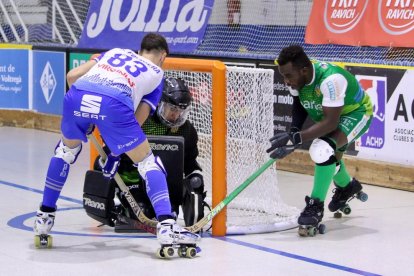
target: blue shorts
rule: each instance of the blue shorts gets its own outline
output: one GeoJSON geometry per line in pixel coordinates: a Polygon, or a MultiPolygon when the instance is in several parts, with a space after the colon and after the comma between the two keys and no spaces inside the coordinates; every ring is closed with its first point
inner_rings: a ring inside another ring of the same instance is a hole
{"type": "Polygon", "coordinates": [[[100,132],[105,143],[114,154],[118,155],[133,149],[142,143],[146,137],[135,117],[133,110],[116,99],[108,96],[82,90],[78,90],[72,86],[64,97],[63,114],[61,125],[61,130],[64,137],[68,139],[75,139],[87,142],[86,134],[92,125],[96,125],[100,132]]]}

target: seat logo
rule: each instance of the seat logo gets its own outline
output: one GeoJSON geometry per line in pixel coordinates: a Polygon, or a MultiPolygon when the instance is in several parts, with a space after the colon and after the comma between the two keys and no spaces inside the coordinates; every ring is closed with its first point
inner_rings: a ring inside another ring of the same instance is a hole
{"type": "Polygon", "coordinates": [[[93,95],[89,95],[87,94],[82,97],[81,108],[80,106],[80,111],[95,114],[99,114],[102,100],[102,97],[93,95]]]}

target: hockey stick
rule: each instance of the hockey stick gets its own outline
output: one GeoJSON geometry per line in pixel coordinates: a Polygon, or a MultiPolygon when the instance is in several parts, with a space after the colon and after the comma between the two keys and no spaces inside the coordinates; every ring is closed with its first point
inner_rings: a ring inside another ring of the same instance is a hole
{"type": "Polygon", "coordinates": [[[264,164],[250,176],[241,184],[234,190],[216,206],[205,216],[199,221],[195,224],[191,226],[185,227],[188,231],[195,233],[199,231],[219,213],[220,213],[225,206],[226,206],[235,198],[247,187],[259,176],[277,160],[275,159],[270,159],[264,164]]]}
{"type": "MultiPolygon", "coordinates": [[[[147,217],[143,212],[134,198],[131,194],[128,188],[118,173],[116,173],[114,177],[117,184],[121,190],[124,194],[128,202],[134,213],[138,219],[137,223],[142,223],[143,225],[141,229],[146,231],[150,233],[155,233],[158,221],[152,220],[147,217]]],[[[93,134],[88,135],[89,140],[93,143],[95,147],[98,151],[102,158],[106,159],[107,155],[93,134]]]]}
{"type": "MultiPolygon", "coordinates": [[[[191,226],[185,227],[188,231],[195,233],[201,231],[203,227],[209,223],[218,213],[233,200],[258,177],[276,161],[276,159],[270,159],[251,175],[216,206],[205,216],[198,222],[191,226]]],[[[148,226],[151,227],[156,228],[157,222],[146,217],[135,200],[130,193],[123,181],[120,177],[118,173],[115,174],[115,180],[121,189],[126,194],[129,203],[138,219],[139,220],[129,219],[129,222],[134,222],[134,227],[152,233],[151,231],[148,231],[148,226]],[[143,223],[143,228],[138,224],[143,223]]],[[[88,136],[92,142],[95,146],[99,153],[102,157],[106,158],[106,154],[103,150],[101,146],[93,135],[88,136]]]]}
{"type": "Polygon", "coordinates": [[[119,214],[117,216],[117,220],[119,220],[119,222],[124,223],[128,225],[134,229],[141,230],[146,231],[144,232],[150,233],[156,235],[156,228],[146,225],[138,220],[119,214]]]}

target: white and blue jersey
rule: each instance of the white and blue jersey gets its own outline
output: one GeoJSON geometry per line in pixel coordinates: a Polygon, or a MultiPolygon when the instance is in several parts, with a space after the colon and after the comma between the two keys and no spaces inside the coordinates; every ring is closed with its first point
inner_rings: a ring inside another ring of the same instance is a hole
{"type": "Polygon", "coordinates": [[[77,89],[81,90],[94,92],[112,97],[117,99],[133,109],[135,111],[139,103],[143,101],[149,104],[154,112],[162,94],[163,76],[163,70],[147,59],[128,49],[116,48],[102,54],[94,60],[99,62],[88,72],[73,84],[77,89]]]}
{"type": "Polygon", "coordinates": [[[120,154],[129,151],[144,141],[146,137],[135,118],[135,111],[141,102],[147,103],[151,108],[151,113],[154,112],[161,98],[163,86],[163,70],[149,60],[127,49],[116,48],[102,54],[96,59],[97,63],[84,75],[75,81],[65,96],[61,129],[63,134],[66,138],[87,141],[86,132],[91,124],[96,125],[109,148],[115,154],[120,154]]]}

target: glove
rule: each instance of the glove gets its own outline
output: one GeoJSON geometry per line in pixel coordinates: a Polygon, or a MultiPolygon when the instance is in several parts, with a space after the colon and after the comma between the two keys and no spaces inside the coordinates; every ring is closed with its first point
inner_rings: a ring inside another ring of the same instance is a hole
{"type": "Polygon", "coordinates": [[[203,186],[204,189],[204,183],[203,176],[201,174],[197,173],[191,173],[191,174],[186,177],[186,178],[189,182],[192,188],[195,189],[199,188],[203,186]]]}
{"type": "Polygon", "coordinates": [[[292,152],[302,144],[302,138],[300,132],[297,128],[291,128],[291,132],[282,132],[277,134],[271,138],[270,137],[271,147],[265,151],[270,154],[270,157],[274,159],[281,159],[285,157],[292,152]]]}
{"type": "Polygon", "coordinates": [[[95,128],[95,125],[94,124],[90,124],[86,132],[87,137],[88,136],[92,134],[95,128]]]}
{"type": "Polygon", "coordinates": [[[116,173],[120,163],[120,156],[115,156],[111,153],[109,154],[108,155],[106,160],[103,160],[102,156],[101,158],[100,156],[99,163],[99,164],[102,170],[104,177],[111,178],[109,179],[113,178],[116,173]]]}

